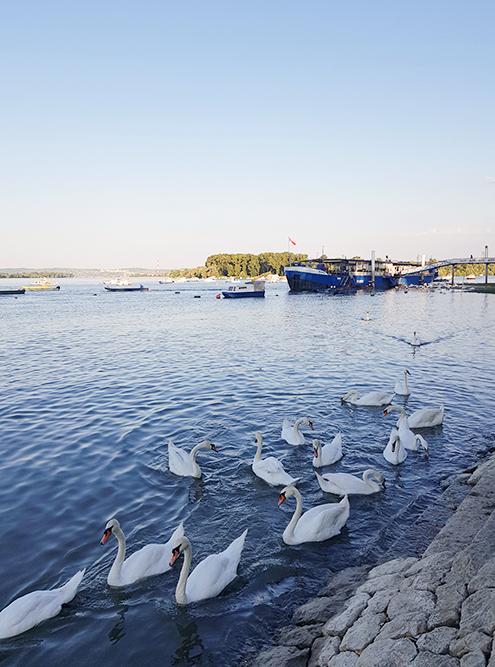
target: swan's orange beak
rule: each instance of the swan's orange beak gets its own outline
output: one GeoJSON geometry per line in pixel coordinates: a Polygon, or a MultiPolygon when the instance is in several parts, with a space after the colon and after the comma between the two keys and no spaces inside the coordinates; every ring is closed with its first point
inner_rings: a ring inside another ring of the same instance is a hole
{"type": "Polygon", "coordinates": [[[309,425],[312,430],[314,430],[313,424],[310,420],[309,425]]]}
{"type": "Polygon", "coordinates": [[[317,458],[318,458],[318,453],[316,449],[314,449],[314,457],[317,458]]]}
{"type": "Polygon", "coordinates": [[[100,545],[104,545],[105,543],[109,538],[111,534],[111,530],[110,529],[106,529],[104,532],[104,534],[100,542],[100,545]]]}
{"type": "Polygon", "coordinates": [[[280,497],[278,502],[278,506],[280,506],[285,499],[286,501],[286,496],[284,494],[280,494],[280,497]]]}
{"type": "Polygon", "coordinates": [[[214,444],[211,444],[211,448],[213,451],[218,453],[218,450],[214,444]]]}
{"type": "Polygon", "coordinates": [[[384,409],[383,416],[387,416],[388,412],[385,410],[384,409]]]}
{"type": "Polygon", "coordinates": [[[392,452],[395,452],[396,441],[395,440],[392,444],[392,452]]]}
{"type": "Polygon", "coordinates": [[[170,564],[171,567],[174,564],[178,557],[180,552],[178,548],[176,548],[172,550],[172,557],[169,564],[170,564]]]}

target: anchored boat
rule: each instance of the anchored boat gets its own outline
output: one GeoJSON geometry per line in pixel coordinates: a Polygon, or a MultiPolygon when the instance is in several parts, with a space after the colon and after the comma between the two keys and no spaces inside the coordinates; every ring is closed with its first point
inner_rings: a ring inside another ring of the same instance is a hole
{"type": "Polygon", "coordinates": [[[38,279],[26,286],[22,286],[23,289],[28,290],[50,290],[55,291],[60,290],[60,286],[57,282],[53,283],[49,278],[42,278],[38,279]]]}
{"type": "Polygon", "coordinates": [[[236,281],[229,287],[227,291],[223,291],[222,293],[225,298],[265,297],[265,279],[255,279],[257,280],[240,281],[236,281]]]}
{"type": "Polygon", "coordinates": [[[141,292],[150,290],[142,285],[138,286],[133,286],[130,284],[128,285],[114,285],[110,286],[106,285],[104,286],[105,290],[113,292],[124,292],[137,291],[141,292]]]}

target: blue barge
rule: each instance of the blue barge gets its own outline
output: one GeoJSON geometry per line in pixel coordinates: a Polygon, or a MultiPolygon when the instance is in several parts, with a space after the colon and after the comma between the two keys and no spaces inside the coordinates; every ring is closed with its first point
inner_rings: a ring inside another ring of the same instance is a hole
{"type": "Polygon", "coordinates": [[[349,259],[345,258],[333,259],[320,258],[301,262],[297,262],[283,268],[291,291],[296,292],[307,292],[350,293],[359,290],[387,290],[401,285],[406,286],[418,286],[430,284],[437,275],[437,271],[428,269],[421,271],[421,262],[398,262],[390,260],[365,260],[358,258],[349,259]],[[404,273],[418,268],[420,272],[404,276],[404,273]]]}

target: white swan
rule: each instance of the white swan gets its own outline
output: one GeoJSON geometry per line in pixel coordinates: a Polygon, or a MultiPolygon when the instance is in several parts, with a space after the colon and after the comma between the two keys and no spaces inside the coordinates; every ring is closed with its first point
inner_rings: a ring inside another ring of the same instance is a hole
{"type": "Polygon", "coordinates": [[[389,404],[392,402],[393,396],[389,391],[371,391],[366,393],[360,398],[357,390],[351,390],[341,397],[341,403],[347,402],[359,406],[381,406],[389,404]]]}
{"type": "Polygon", "coordinates": [[[417,338],[416,332],[413,332],[413,336],[412,345],[414,347],[418,347],[422,345],[421,341],[418,336],[417,338]]]}
{"type": "Polygon", "coordinates": [[[394,390],[395,394],[400,395],[408,396],[410,393],[407,383],[407,375],[410,375],[410,373],[406,368],[404,371],[404,380],[397,380],[394,390]]]}
{"type": "Polygon", "coordinates": [[[314,431],[313,423],[308,417],[302,417],[295,422],[294,426],[292,426],[287,418],[284,418],[282,429],[281,437],[285,440],[290,444],[297,445],[305,443],[304,435],[299,431],[299,426],[302,424],[307,424],[314,431]]]}
{"type": "Polygon", "coordinates": [[[181,476],[191,476],[195,478],[201,478],[202,473],[200,468],[196,461],[196,455],[199,449],[205,448],[218,452],[217,448],[210,441],[206,440],[197,445],[188,453],[174,445],[170,439],[168,444],[169,468],[174,474],[181,476]]]}
{"type": "Polygon", "coordinates": [[[398,429],[392,429],[388,444],[383,452],[383,455],[386,460],[393,465],[397,465],[403,462],[407,457],[407,452],[402,443],[399,437],[398,429]]]}
{"type": "Polygon", "coordinates": [[[414,451],[418,451],[420,445],[424,448],[426,456],[428,456],[428,447],[427,443],[421,435],[415,434],[410,430],[407,417],[404,409],[400,406],[393,405],[391,406],[387,406],[384,411],[384,416],[395,410],[400,411],[401,415],[398,420],[397,425],[399,438],[403,446],[407,449],[414,451]]]}
{"type": "Polygon", "coordinates": [[[125,560],[126,544],[125,536],[117,519],[112,519],[107,524],[100,544],[104,544],[113,533],[118,541],[118,550],[117,555],[108,575],[107,580],[109,586],[118,587],[129,585],[140,579],[164,573],[170,569],[170,554],[173,546],[178,539],[184,535],[183,522],[176,528],[168,542],[164,544],[148,544],[141,549],[135,552],[125,560]]]}
{"type": "Polygon", "coordinates": [[[184,553],[184,560],[176,589],[175,597],[178,604],[185,604],[217,596],[236,576],[239,562],[248,530],[247,529],[221,553],[210,555],[198,564],[189,576],[192,554],[191,542],[184,535],[175,545],[172,551],[172,557],[170,561],[170,566],[174,563],[181,553],[184,553]]]}
{"type": "Polygon", "coordinates": [[[369,469],[363,472],[362,480],[357,477],[347,473],[328,473],[320,475],[315,471],[320,487],[323,491],[341,496],[354,494],[369,495],[381,491],[385,486],[385,479],[380,473],[371,469],[369,469]],[[375,477],[376,481],[370,478],[371,476],[375,477]]]}
{"type": "Polygon", "coordinates": [[[296,499],[296,509],[292,518],[283,534],[283,541],[289,545],[295,545],[306,542],[317,542],[326,540],[340,533],[349,516],[350,507],[347,495],[338,503],[324,504],[316,506],[302,514],[302,497],[295,485],[289,485],[281,491],[279,505],[288,497],[293,495],[296,499]]]}
{"type": "Polygon", "coordinates": [[[330,465],[341,459],[343,457],[342,448],[342,434],[338,433],[330,443],[328,443],[322,447],[320,442],[317,438],[313,440],[313,449],[314,453],[313,464],[314,467],[321,467],[326,465],[330,465]]]}
{"type": "Polygon", "coordinates": [[[61,587],[49,590],[36,590],[15,600],[0,612],[0,639],[13,637],[26,631],[47,619],[58,615],[63,605],[71,601],[76,594],[79,585],[85,573],[85,569],[79,571],[61,587]]]}
{"type": "Polygon", "coordinates": [[[407,417],[407,421],[410,428],[425,428],[437,426],[443,423],[444,411],[444,406],[443,404],[438,408],[424,408],[416,411],[407,417]]]}
{"type": "Polygon", "coordinates": [[[259,477],[272,486],[282,486],[296,482],[297,480],[287,473],[284,469],[282,464],[279,460],[272,456],[262,459],[261,454],[263,444],[261,432],[257,431],[255,434],[257,449],[252,466],[253,472],[259,477]]]}

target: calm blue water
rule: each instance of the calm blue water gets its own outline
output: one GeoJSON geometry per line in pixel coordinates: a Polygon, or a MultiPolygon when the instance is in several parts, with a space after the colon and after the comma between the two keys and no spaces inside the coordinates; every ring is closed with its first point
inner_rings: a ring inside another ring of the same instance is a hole
{"type": "Polygon", "coordinates": [[[88,569],[77,596],[60,615],[18,637],[0,642],[0,660],[4,665],[35,666],[104,664],[108,667],[128,665],[235,665],[268,642],[277,628],[288,623],[293,608],[319,591],[330,571],[379,559],[397,540],[396,555],[419,551],[425,546],[410,537],[410,527],[419,512],[435,505],[441,479],[474,463],[494,442],[493,400],[495,369],[495,296],[460,292],[391,292],[340,297],[287,294],[287,286],[268,286],[265,300],[235,301],[215,298],[219,288],[214,285],[161,286],[150,280],[147,293],[110,294],[94,281],[62,280],[60,292],[26,294],[18,298],[0,296],[0,443],[0,608],[28,591],[59,586],[83,566],[88,569]],[[277,455],[291,474],[300,476],[305,508],[336,499],[321,492],[314,477],[309,432],[306,446],[292,447],[280,439],[282,418],[306,416],[314,421],[316,436],[325,442],[342,430],[345,458],[329,469],[359,473],[371,466],[385,473],[387,489],[376,496],[351,498],[351,514],[343,534],[324,543],[287,547],[280,537],[295,507],[291,498],[278,508],[278,492],[251,474],[255,430],[263,431],[266,455],[277,455]],[[118,591],[107,588],[106,577],[116,552],[116,540],[98,545],[107,519],[119,518],[131,552],[150,542],[166,541],[181,519],[193,546],[193,565],[210,553],[219,551],[249,526],[237,580],[217,598],[178,609],[173,596],[180,568],[118,591]],[[412,452],[398,469],[385,462],[382,455],[394,418],[384,418],[380,409],[341,406],[339,398],[348,389],[392,388],[405,367],[411,372],[407,410],[446,403],[445,425],[424,433],[430,448],[430,460],[412,452]],[[204,479],[178,478],[167,470],[167,439],[188,450],[206,437],[216,444],[220,453],[202,451],[198,456],[204,479]],[[415,352],[409,343],[415,329],[426,344],[415,352]]]}

